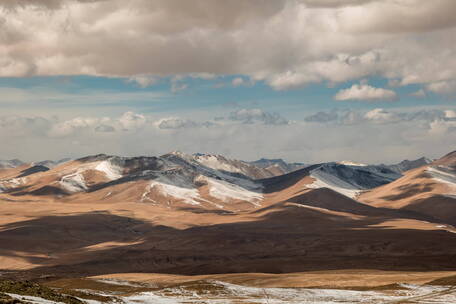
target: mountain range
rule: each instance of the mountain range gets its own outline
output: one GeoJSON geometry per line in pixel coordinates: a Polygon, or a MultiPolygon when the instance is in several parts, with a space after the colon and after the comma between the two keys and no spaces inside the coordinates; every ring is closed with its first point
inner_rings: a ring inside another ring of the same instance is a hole
{"type": "Polygon", "coordinates": [[[158,157],[123,157],[100,154],[74,160],[48,161],[27,164],[17,160],[1,162],[0,177],[0,264],[0,270],[31,276],[47,274],[66,276],[103,274],[117,272],[156,272],[186,274],[245,272],[286,272],[337,269],[344,267],[386,269],[454,269],[456,254],[456,151],[434,161],[424,158],[392,165],[368,165],[345,161],[316,164],[288,163],[282,160],[239,161],[216,155],[172,152],[158,157]]]}

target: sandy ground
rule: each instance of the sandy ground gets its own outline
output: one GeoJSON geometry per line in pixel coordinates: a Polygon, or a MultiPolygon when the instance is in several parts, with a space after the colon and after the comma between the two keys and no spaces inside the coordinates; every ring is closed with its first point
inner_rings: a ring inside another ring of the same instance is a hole
{"type": "Polygon", "coordinates": [[[300,273],[277,274],[255,273],[223,274],[191,276],[159,274],[137,273],[128,273],[104,275],[89,277],[91,279],[108,279],[121,280],[154,284],[179,284],[199,280],[214,280],[247,286],[271,288],[272,287],[305,287],[338,288],[375,287],[399,283],[418,284],[424,284],[437,279],[446,277],[456,275],[456,271],[405,272],[395,271],[383,271],[364,269],[366,270],[352,270],[320,271],[300,273]]]}

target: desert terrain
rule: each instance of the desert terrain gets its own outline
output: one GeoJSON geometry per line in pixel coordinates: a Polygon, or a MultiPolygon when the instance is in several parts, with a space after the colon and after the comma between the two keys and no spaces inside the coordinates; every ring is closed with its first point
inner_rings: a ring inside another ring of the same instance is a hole
{"type": "Polygon", "coordinates": [[[434,172],[443,170],[450,175],[456,163],[454,153],[427,165],[407,171],[393,181],[380,180],[384,185],[368,189],[364,186],[379,183],[377,172],[389,177],[392,172],[376,168],[334,164],[314,165],[264,179],[255,179],[238,172],[236,167],[213,168],[188,155],[172,153],[156,158],[121,158],[99,155],[63,163],[47,170],[39,170],[31,164],[0,170],[2,191],[0,197],[0,279],[29,280],[54,288],[89,289],[91,283],[141,286],[122,296],[148,292],[162,296],[165,289],[173,288],[173,298],[191,297],[176,291],[191,289],[188,284],[208,284],[223,294],[230,290],[246,289],[245,299],[250,299],[262,289],[276,291],[277,301],[292,301],[282,295],[284,288],[301,290],[295,295],[296,303],[303,300],[302,290],[344,290],[348,292],[377,292],[390,289],[390,296],[401,297],[399,290],[416,290],[412,297],[435,293],[453,294],[453,288],[424,290],[440,279],[451,287],[456,273],[456,232],[451,197],[453,189],[446,178],[442,182],[434,172]],[[422,208],[418,198],[427,200],[427,204],[438,204],[439,208],[422,208]],[[439,201],[442,197],[449,199],[442,206],[439,201]],[[365,182],[366,176],[377,179],[365,182]]]}

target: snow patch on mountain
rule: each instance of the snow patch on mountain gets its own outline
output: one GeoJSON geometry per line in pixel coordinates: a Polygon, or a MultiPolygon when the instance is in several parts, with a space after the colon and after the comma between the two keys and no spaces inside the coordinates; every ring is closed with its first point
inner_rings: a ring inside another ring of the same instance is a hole
{"type": "MultiPolygon", "coordinates": [[[[149,188],[145,191],[151,191],[154,189],[158,190],[162,195],[170,197],[177,199],[182,200],[186,203],[193,205],[200,205],[200,202],[196,201],[201,198],[198,190],[194,187],[193,183],[184,177],[175,174],[172,178],[161,176],[153,180],[149,185],[149,188]]],[[[145,195],[143,194],[142,200],[146,199],[148,194],[145,195]]]]}
{"type": "Polygon", "coordinates": [[[233,200],[238,200],[247,201],[251,203],[256,206],[261,206],[260,202],[263,200],[263,196],[261,193],[248,190],[238,185],[229,183],[225,181],[202,176],[198,179],[201,181],[205,181],[209,187],[209,195],[222,201],[233,200]]]}
{"type": "Polygon", "coordinates": [[[401,177],[402,175],[383,166],[378,166],[368,165],[364,166],[354,165],[346,165],[339,163],[325,163],[310,172],[310,176],[316,180],[311,184],[307,186],[312,189],[326,187],[349,197],[354,198],[363,190],[371,189],[391,182],[401,177]]]}
{"type": "Polygon", "coordinates": [[[6,169],[19,167],[20,166],[25,164],[21,161],[17,159],[12,159],[14,160],[0,160],[0,169],[6,169]]]}
{"type": "Polygon", "coordinates": [[[313,189],[324,188],[328,188],[332,190],[340,193],[346,196],[351,198],[355,198],[361,191],[357,188],[350,184],[340,179],[333,175],[317,169],[311,171],[310,177],[314,178],[316,180],[311,184],[307,185],[307,187],[313,189]]]}
{"type": "Polygon", "coordinates": [[[234,162],[223,157],[215,155],[195,155],[195,160],[201,164],[207,167],[217,170],[221,170],[229,172],[238,173],[242,173],[244,172],[240,168],[230,164],[230,162],[234,162]]]}
{"type": "Polygon", "coordinates": [[[382,165],[396,172],[400,173],[417,168],[431,163],[433,161],[425,157],[423,157],[415,160],[404,160],[399,163],[390,165],[382,165]]]}
{"type": "Polygon", "coordinates": [[[350,166],[357,166],[364,167],[368,166],[367,164],[359,163],[354,162],[345,160],[346,161],[341,161],[337,163],[340,164],[350,166]]]}
{"type": "Polygon", "coordinates": [[[456,170],[449,167],[443,166],[431,166],[426,169],[426,173],[430,174],[433,179],[434,180],[440,183],[446,184],[450,189],[451,193],[447,193],[451,195],[456,195],[456,170]]]}
{"type": "Polygon", "coordinates": [[[79,192],[88,190],[88,185],[87,187],[86,182],[83,175],[82,176],[82,172],[78,171],[78,172],[63,176],[59,182],[60,185],[66,190],[73,193],[75,192],[79,192]]]}
{"type": "Polygon", "coordinates": [[[109,160],[107,160],[100,162],[95,168],[95,170],[100,171],[104,173],[108,179],[113,180],[115,180],[121,178],[123,169],[119,166],[115,165],[114,163],[109,160]]]}
{"type": "Polygon", "coordinates": [[[10,178],[12,179],[1,180],[0,183],[0,193],[4,192],[8,190],[14,189],[19,187],[22,185],[26,184],[27,180],[26,178],[10,178]]]}

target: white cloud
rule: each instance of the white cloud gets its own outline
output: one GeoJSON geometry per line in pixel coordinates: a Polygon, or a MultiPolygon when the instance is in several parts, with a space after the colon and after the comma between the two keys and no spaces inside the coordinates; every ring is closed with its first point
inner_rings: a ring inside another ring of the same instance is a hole
{"type": "Polygon", "coordinates": [[[426,97],[426,92],[422,89],[420,89],[416,91],[409,94],[411,96],[413,96],[418,98],[422,98],[426,97]]]}
{"type": "Polygon", "coordinates": [[[137,83],[139,87],[144,88],[146,88],[153,85],[157,83],[158,80],[157,77],[152,76],[148,75],[137,75],[139,76],[135,76],[129,77],[128,81],[137,83]]]}
{"type": "Polygon", "coordinates": [[[237,77],[232,80],[232,85],[235,87],[241,86],[245,83],[244,79],[240,77],[237,77]]]}
{"type": "MultiPolygon", "coordinates": [[[[0,19],[2,26],[2,37],[0,41],[0,76],[49,75],[76,75],[85,74],[127,78],[135,81],[141,86],[150,86],[156,77],[181,75],[207,77],[230,74],[245,75],[257,81],[264,81],[279,90],[301,87],[314,82],[343,82],[375,75],[396,81],[402,85],[417,83],[429,86],[430,90],[447,92],[436,83],[456,81],[456,20],[453,13],[456,9],[456,2],[452,0],[384,0],[380,1],[294,0],[268,0],[254,1],[196,0],[191,2],[176,0],[134,0],[125,2],[121,0],[45,0],[41,1],[23,0],[1,1],[0,19]]],[[[174,85],[175,92],[185,85],[174,85]]]]}
{"type": "Polygon", "coordinates": [[[446,110],[444,111],[445,115],[445,118],[450,119],[456,119],[456,111],[452,110],[446,110]]]}
{"type": "Polygon", "coordinates": [[[289,121],[277,113],[273,113],[267,112],[261,109],[242,109],[231,112],[228,118],[233,121],[239,121],[245,124],[252,124],[256,122],[260,122],[264,124],[271,125],[282,125],[289,124],[289,121]]]}
{"type": "MultiPolygon", "coordinates": [[[[265,123],[259,118],[255,118],[254,123],[244,123],[249,121],[249,115],[239,120],[222,120],[213,123],[204,119],[168,118],[156,118],[139,113],[130,113],[115,117],[87,117],[81,116],[63,120],[54,118],[19,116],[0,117],[0,141],[9,143],[2,146],[2,154],[0,158],[21,158],[25,160],[57,159],[65,157],[78,157],[91,154],[104,153],[129,156],[138,155],[156,155],[175,150],[180,150],[188,153],[201,152],[220,153],[231,157],[249,160],[265,157],[281,157],[293,161],[303,161],[308,163],[341,159],[349,159],[362,162],[387,162],[422,156],[436,157],[447,153],[456,139],[454,109],[441,110],[433,109],[409,112],[398,110],[377,109],[372,111],[332,111],[328,113],[337,112],[338,120],[319,123],[299,121],[287,124],[265,123]],[[130,131],[124,129],[126,121],[129,123],[130,131]],[[363,131],[363,140],[359,140],[360,129],[363,131]]],[[[260,117],[259,111],[250,111],[253,116],[260,117]]]]}
{"type": "Polygon", "coordinates": [[[156,122],[157,127],[161,129],[174,129],[189,128],[193,128],[198,126],[199,124],[196,122],[188,119],[184,119],[176,117],[172,117],[168,118],[163,118],[156,122]]]}
{"type": "Polygon", "coordinates": [[[388,123],[397,122],[401,120],[401,116],[393,112],[389,112],[383,109],[377,108],[366,113],[364,116],[366,119],[377,123],[388,123]]]}
{"type": "Polygon", "coordinates": [[[404,110],[388,110],[380,108],[378,108],[367,111],[341,110],[322,111],[309,115],[303,121],[317,123],[335,123],[341,125],[360,125],[368,123],[381,124],[394,124],[403,122],[430,123],[436,120],[441,120],[448,121],[456,118],[456,114],[454,110],[450,110],[432,109],[434,108],[416,110],[412,109],[404,110]]]}
{"type": "Polygon", "coordinates": [[[304,118],[304,121],[309,122],[314,122],[323,123],[330,122],[338,120],[339,116],[337,112],[336,111],[326,112],[321,111],[316,113],[307,116],[307,117],[304,118]]]}
{"type": "Polygon", "coordinates": [[[385,100],[389,100],[389,101],[397,99],[397,95],[394,91],[382,88],[378,88],[365,84],[354,84],[353,86],[347,89],[340,90],[334,97],[334,99],[339,101],[354,100],[366,101],[385,100]]]}
{"type": "Polygon", "coordinates": [[[83,131],[90,130],[94,130],[100,131],[100,128],[104,128],[105,124],[110,123],[110,118],[78,117],[72,119],[57,123],[49,130],[49,136],[54,137],[65,137],[83,131]]]}
{"type": "Polygon", "coordinates": [[[452,120],[451,121],[443,120],[435,120],[429,124],[429,134],[430,134],[434,136],[444,136],[448,135],[449,132],[454,133],[455,130],[456,132],[456,121],[452,120]]]}
{"type": "Polygon", "coordinates": [[[119,122],[123,129],[128,131],[129,130],[134,130],[142,128],[146,124],[147,120],[145,116],[141,114],[137,114],[130,111],[125,113],[119,118],[119,122]]]}
{"type": "MultiPolygon", "coordinates": [[[[56,119],[49,119],[41,117],[33,116],[24,116],[12,115],[10,116],[0,116],[0,126],[1,134],[9,137],[12,136],[19,138],[23,137],[26,138],[32,136],[41,136],[46,134],[52,127],[56,119]]],[[[1,146],[5,148],[5,145],[1,146]]]]}
{"type": "Polygon", "coordinates": [[[445,95],[451,94],[456,92],[456,81],[440,81],[438,82],[434,82],[427,85],[426,88],[429,91],[440,94],[445,95]]]}

